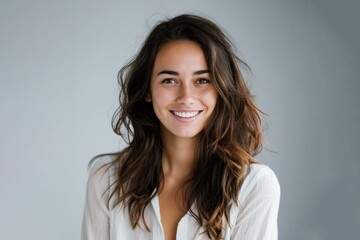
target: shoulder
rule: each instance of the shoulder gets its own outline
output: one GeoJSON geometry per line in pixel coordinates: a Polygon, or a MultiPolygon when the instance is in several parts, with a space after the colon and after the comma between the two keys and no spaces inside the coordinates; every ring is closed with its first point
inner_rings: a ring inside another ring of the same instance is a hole
{"type": "Polygon", "coordinates": [[[247,169],[245,175],[244,181],[240,190],[239,195],[239,202],[243,203],[248,200],[249,197],[256,197],[269,198],[275,200],[273,201],[278,201],[280,197],[280,185],[276,175],[270,167],[263,164],[259,164],[255,163],[250,165],[247,169]]]}
{"type": "Polygon", "coordinates": [[[85,203],[83,219],[82,232],[82,239],[109,239],[109,193],[110,180],[109,167],[112,160],[107,156],[103,155],[92,159],[89,165],[89,170],[85,203]]]}
{"type": "Polygon", "coordinates": [[[88,194],[99,199],[106,200],[102,198],[107,198],[109,194],[108,193],[108,192],[110,185],[111,168],[112,158],[110,155],[103,155],[105,156],[100,156],[92,160],[89,165],[88,174],[88,179],[87,184],[88,194]]]}
{"type": "Polygon", "coordinates": [[[232,205],[230,212],[231,225],[233,226],[231,229],[231,239],[277,239],[277,221],[280,199],[280,186],[274,171],[268,166],[261,164],[251,164],[246,170],[245,177],[238,196],[237,204],[232,205]]]}
{"type": "Polygon", "coordinates": [[[89,180],[95,179],[100,180],[106,175],[109,176],[109,167],[112,161],[112,160],[111,156],[105,155],[104,156],[100,156],[93,159],[91,161],[89,164],[88,170],[89,176],[89,180]]]}
{"type": "MultiPolygon", "coordinates": [[[[91,160],[89,164],[88,169],[90,175],[95,173],[99,171],[105,166],[109,165],[112,162],[113,158],[112,156],[108,155],[101,155],[97,157],[96,157],[91,160]]],[[[104,172],[103,169],[102,172],[104,172]]]]}

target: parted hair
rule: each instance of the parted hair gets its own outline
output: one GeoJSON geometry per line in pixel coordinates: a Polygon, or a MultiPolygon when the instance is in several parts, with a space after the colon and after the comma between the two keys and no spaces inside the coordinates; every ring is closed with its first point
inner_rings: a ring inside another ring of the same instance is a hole
{"type": "Polygon", "coordinates": [[[143,221],[147,230],[152,231],[147,227],[144,210],[154,196],[160,191],[163,178],[162,163],[162,144],[160,123],[153,110],[152,103],[145,100],[150,90],[150,81],[152,70],[156,56],[162,46],[170,41],[181,40],[188,40],[197,43],[203,50],[213,84],[218,94],[218,100],[205,128],[200,133],[199,142],[196,147],[194,168],[191,177],[186,183],[180,194],[184,194],[186,201],[183,205],[187,207],[192,215],[204,229],[209,238],[220,239],[223,233],[223,216],[229,225],[229,209],[230,203],[237,204],[238,195],[244,179],[247,167],[256,162],[254,156],[262,149],[261,112],[257,107],[243,77],[243,70],[250,70],[249,66],[236,55],[236,49],[222,29],[216,24],[208,19],[193,15],[180,15],[171,19],[165,20],[157,24],[150,32],[136,56],[119,71],[118,80],[120,87],[119,106],[113,116],[112,123],[114,132],[123,138],[127,145],[124,149],[116,153],[111,165],[116,167],[116,179],[110,197],[115,198],[114,205],[123,204],[127,208],[133,229],[137,227],[143,221]],[[196,207],[196,213],[190,208],[194,203],[196,207]]]}

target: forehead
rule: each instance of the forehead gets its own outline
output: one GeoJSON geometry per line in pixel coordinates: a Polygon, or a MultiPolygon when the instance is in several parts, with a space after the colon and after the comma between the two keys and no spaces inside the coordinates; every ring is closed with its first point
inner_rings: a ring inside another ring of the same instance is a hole
{"type": "Polygon", "coordinates": [[[153,70],[160,68],[166,67],[179,68],[184,67],[193,69],[197,68],[201,68],[201,70],[207,69],[207,64],[204,53],[200,45],[195,42],[187,40],[177,40],[166,43],[162,45],[156,56],[154,65],[153,70]]]}

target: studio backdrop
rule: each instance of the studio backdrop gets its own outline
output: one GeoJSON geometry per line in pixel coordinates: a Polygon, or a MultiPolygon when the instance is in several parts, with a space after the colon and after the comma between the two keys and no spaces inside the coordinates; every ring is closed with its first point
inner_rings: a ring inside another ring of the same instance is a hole
{"type": "Polygon", "coordinates": [[[330,1],[273,0],[269,1],[201,0],[104,1],[92,0],[86,1],[0,0],[0,190],[0,226],[1,240],[79,239],[85,195],[88,161],[97,154],[116,151],[125,145],[111,130],[111,117],[118,104],[117,72],[136,53],[147,33],[158,20],[182,13],[191,13],[211,18],[226,29],[238,49],[240,57],[251,66],[252,74],[247,76],[249,85],[260,109],[264,111],[264,150],[256,158],[271,167],[277,175],[281,186],[281,199],[279,217],[279,239],[304,240],[317,240],[360,239],[360,46],[360,1],[330,1]]]}

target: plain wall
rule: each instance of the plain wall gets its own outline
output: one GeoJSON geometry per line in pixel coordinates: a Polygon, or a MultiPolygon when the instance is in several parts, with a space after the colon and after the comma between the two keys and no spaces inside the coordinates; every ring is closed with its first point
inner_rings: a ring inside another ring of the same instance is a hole
{"type": "Polygon", "coordinates": [[[267,147],[257,158],[272,167],[279,179],[282,191],[279,219],[279,239],[305,240],[360,239],[360,73],[360,1],[274,1],[200,1],[154,1],[38,1],[0,0],[0,7],[0,199],[0,239],[17,239],[79,239],[85,193],[88,161],[96,154],[118,150],[124,144],[112,131],[110,124],[112,114],[117,107],[118,89],[116,77],[119,69],[137,50],[149,30],[158,20],[186,12],[211,17],[225,28],[240,51],[240,55],[252,68],[251,88],[261,109],[270,115],[266,118],[267,128],[264,132],[267,147]]]}

